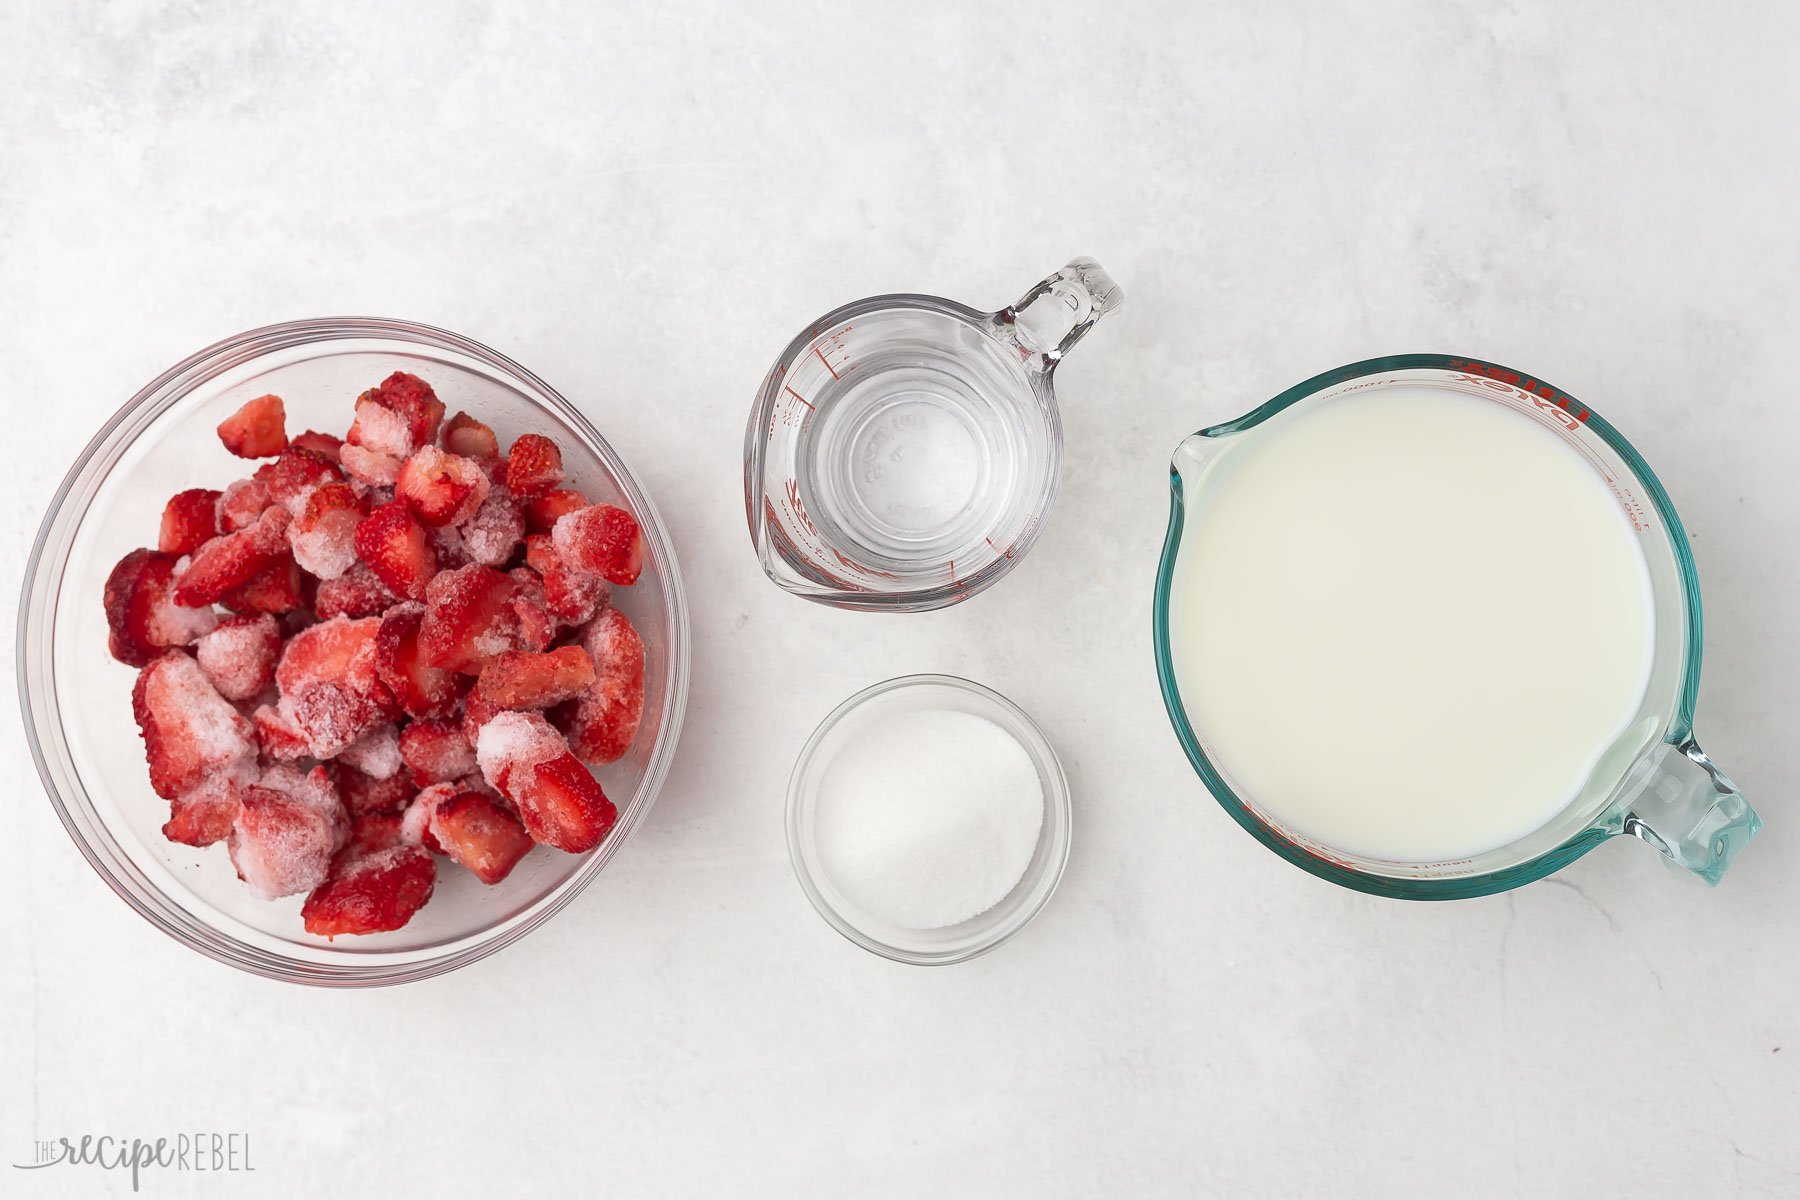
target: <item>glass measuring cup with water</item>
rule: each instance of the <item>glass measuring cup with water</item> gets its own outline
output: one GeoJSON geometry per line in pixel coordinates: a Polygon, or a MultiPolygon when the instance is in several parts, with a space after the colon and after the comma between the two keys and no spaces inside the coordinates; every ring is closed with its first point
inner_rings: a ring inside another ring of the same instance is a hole
{"type": "Polygon", "coordinates": [[[864,299],[827,313],[788,344],[763,382],[746,434],[745,497],[751,537],[767,575],[789,592],[838,607],[880,611],[922,611],[953,604],[992,585],[1034,544],[1056,490],[1063,440],[1053,387],[1054,368],[1101,316],[1119,305],[1123,294],[1098,263],[1081,257],[1030,289],[1016,304],[990,314],[933,295],[895,294],[864,299]]]}

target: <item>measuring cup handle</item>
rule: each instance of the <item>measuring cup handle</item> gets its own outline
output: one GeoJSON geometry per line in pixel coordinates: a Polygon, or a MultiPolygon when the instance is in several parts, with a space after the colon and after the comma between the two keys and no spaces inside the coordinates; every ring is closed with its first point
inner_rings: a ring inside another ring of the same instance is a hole
{"type": "Polygon", "coordinates": [[[994,316],[1000,335],[1018,346],[1027,359],[1046,371],[1052,368],[1104,314],[1120,306],[1124,293],[1102,267],[1092,258],[1077,258],[1029,290],[1018,302],[994,316]]]}
{"type": "Polygon", "coordinates": [[[1735,857],[1761,828],[1761,820],[1728,777],[1717,768],[1691,736],[1679,744],[1665,746],[1642,766],[1646,776],[1624,819],[1623,831],[1654,846],[1676,864],[1715,886],[1735,857]]]}

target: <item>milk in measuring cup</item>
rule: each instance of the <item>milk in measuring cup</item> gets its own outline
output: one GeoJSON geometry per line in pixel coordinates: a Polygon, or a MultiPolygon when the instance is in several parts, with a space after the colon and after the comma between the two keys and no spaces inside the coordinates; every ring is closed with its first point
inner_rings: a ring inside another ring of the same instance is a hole
{"type": "Polygon", "coordinates": [[[1407,862],[1455,861],[1511,842],[1547,824],[1576,796],[1601,755],[1637,712],[1647,687],[1653,647],[1652,593],[1647,566],[1629,520],[1601,475],[1572,446],[1519,411],[1475,397],[1421,385],[1355,393],[1284,412],[1212,463],[1191,494],[1170,601],[1170,653],[1182,703],[1209,756],[1237,790],[1301,837],[1362,856],[1407,862]]]}

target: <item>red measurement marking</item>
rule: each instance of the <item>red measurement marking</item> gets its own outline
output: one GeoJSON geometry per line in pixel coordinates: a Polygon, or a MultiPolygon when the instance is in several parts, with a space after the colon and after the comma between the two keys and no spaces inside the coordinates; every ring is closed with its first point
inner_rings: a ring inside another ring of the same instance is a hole
{"type": "Polygon", "coordinates": [[[818,346],[816,344],[812,349],[814,354],[819,358],[821,362],[832,376],[835,381],[841,378],[836,370],[826,358],[818,346]]]}
{"type": "Polygon", "coordinates": [[[988,537],[984,537],[984,541],[997,553],[1001,554],[1005,559],[1010,560],[1014,557],[1014,552],[1010,547],[1004,550],[999,547],[988,537]]]}
{"type": "Polygon", "coordinates": [[[790,386],[784,386],[784,390],[801,404],[806,406],[810,410],[816,410],[813,405],[800,395],[790,386]]]}

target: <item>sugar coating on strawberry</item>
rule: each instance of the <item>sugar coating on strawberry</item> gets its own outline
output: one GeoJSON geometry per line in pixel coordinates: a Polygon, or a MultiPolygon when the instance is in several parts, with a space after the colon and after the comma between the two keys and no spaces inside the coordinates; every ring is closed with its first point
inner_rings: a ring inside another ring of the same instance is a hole
{"type": "Polygon", "coordinates": [[[378,506],[355,528],[354,543],[357,553],[383,583],[398,596],[412,600],[425,600],[427,585],[438,572],[437,556],[425,527],[416,520],[405,503],[396,500],[378,506]]]}
{"type": "Polygon", "coordinates": [[[432,545],[436,553],[440,571],[453,569],[470,564],[460,528],[447,525],[428,528],[432,545]]]}
{"type": "Polygon", "coordinates": [[[247,583],[286,551],[286,528],[291,518],[284,509],[273,506],[264,510],[255,523],[241,530],[213,538],[196,550],[176,579],[174,598],[177,604],[196,607],[217,603],[228,592],[247,583]]]}
{"type": "Polygon", "coordinates": [[[376,635],[382,622],[374,617],[355,620],[339,617],[313,626],[289,639],[276,670],[276,681],[281,693],[280,712],[304,732],[315,758],[333,758],[393,716],[394,699],[378,677],[376,635]]]}
{"type": "Polygon", "coordinates": [[[456,783],[446,782],[428,786],[417,793],[402,814],[401,836],[404,841],[424,847],[434,853],[443,853],[432,829],[432,819],[439,807],[459,793],[456,783]]]}
{"type": "Polygon", "coordinates": [[[533,840],[519,820],[493,799],[479,792],[460,791],[436,806],[429,819],[429,833],[439,845],[440,852],[467,869],[489,886],[501,882],[534,846],[533,840]]]}
{"type": "Polygon", "coordinates": [[[572,568],[564,562],[550,535],[534,534],[527,537],[527,565],[540,575],[547,608],[560,622],[573,625],[585,624],[609,600],[611,585],[601,576],[572,568]]]}
{"type": "Polygon", "coordinates": [[[275,706],[263,703],[254,710],[252,720],[261,757],[274,760],[296,760],[310,755],[310,748],[304,732],[275,706]]]}
{"type": "Polygon", "coordinates": [[[426,612],[419,636],[419,645],[428,664],[474,675],[487,658],[517,645],[518,619],[510,604],[518,585],[508,576],[485,566],[474,564],[438,574],[430,580],[425,593],[426,612]]]}
{"type": "Polygon", "coordinates": [[[249,774],[227,770],[215,773],[171,801],[171,818],[162,827],[163,835],[171,841],[196,847],[204,847],[225,839],[233,827],[238,812],[240,788],[249,774]]]}
{"type": "Polygon", "coordinates": [[[403,459],[369,449],[360,445],[346,443],[340,450],[339,462],[346,473],[354,480],[371,487],[392,487],[398,482],[403,459]]]}
{"type": "Polygon", "coordinates": [[[290,438],[290,446],[318,454],[334,463],[338,462],[343,440],[333,435],[309,430],[290,438]]]}
{"type": "Polygon", "coordinates": [[[253,726],[214,689],[194,659],[179,651],[169,651],[141,670],[133,690],[133,712],[144,742],[152,788],[161,796],[171,800],[192,789],[209,774],[232,767],[256,754],[253,726]]]}
{"type": "Polygon", "coordinates": [[[441,437],[443,448],[453,454],[480,459],[497,459],[499,455],[498,441],[493,429],[464,412],[458,411],[442,426],[441,437]]]}
{"type": "Polygon", "coordinates": [[[358,398],[354,407],[354,419],[347,435],[346,445],[356,446],[368,452],[402,460],[409,456],[415,447],[406,417],[380,400],[376,392],[371,391],[358,398]]]}
{"type": "Polygon", "coordinates": [[[511,558],[524,536],[525,523],[522,505],[507,487],[501,485],[492,487],[485,499],[461,529],[463,547],[469,561],[498,568],[511,558]]]}
{"type": "Polygon", "coordinates": [[[469,520],[487,497],[490,489],[489,478],[474,459],[444,452],[435,446],[427,444],[415,451],[401,466],[396,485],[396,494],[409,505],[423,523],[434,526],[460,525],[469,520]]]}
{"type": "Polygon", "coordinates": [[[546,708],[583,694],[595,680],[596,674],[592,661],[583,646],[572,645],[541,653],[509,651],[497,655],[485,662],[476,685],[484,697],[499,707],[507,709],[546,708]]]}
{"type": "Polygon", "coordinates": [[[597,847],[616,822],[616,809],[592,774],[573,754],[566,753],[536,763],[513,779],[506,793],[514,802],[521,822],[534,841],[571,853],[584,853],[597,847]]]}
{"type": "Polygon", "coordinates": [[[307,580],[290,554],[281,553],[246,582],[226,592],[218,603],[235,613],[281,615],[293,612],[307,604],[306,590],[307,580]]]}
{"type": "Polygon", "coordinates": [[[628,511],[602,504],[574,511],[559,518],[551,534],[553,544],[564,563],[572,569],[602,576],[611,583],[629,585],[636,582],[642,570],[643,547],[639,525],[628,511]]]}
{"type": "Polygon", "coordinates": [[[312,890],[325,880],[339,840],[330,817],[317,807],[289,793],[259,784],[242,789],[235,821],[227,840],[229,855],[239,877],[258,897],[270,900],[312,890]]]}
{"type": "Polygon", "coordinates": [[[601,612],[582,632],[581,645],[588,653],[596,673],[593,683],[570,705],[564,706],[557,714],[576,754],[586,761],[601,763],[615,762],[626,754],[640,726],[645,699],[645,654],[642,639],[622,612],[610,608],[601,612]]]}
{"type": "Polygon", "coordinates": [[[163,511],[158,542],[158,551],[178,557],[189,554],[219,533],[217,508],[221,493],[212,489],[196,488],[180,492],[170,498],[163,511]]]}
{"type": "Polygon", "coordinates": [[[312,490],[299,514],[288,527],[287,534],[293,556],[298,565],[320,580],[336,579],[359,561],[353,535],[365,514],[364,502],[347,483],[325,483],[312,490]]]}
{"type": "Polygon", "coordinates": [[[383,850],[343,859],[326,880],[312,891],[301,908],[306,931],[330,939],[342,935],[360,935],[400,929],[429,901],[435,885],[435,865],[430,854],[418,846],[402,844],[383,850]]]}
{"type": "Polygon", "coordinates": [[[258,468],[253,477],[264,483],[273,502],[282,506],[293,516],[300,516],[312,491],[326,484],[343,482],[344,476],[337,464],[325,455],[305,449],[290,447],[273,462],[258,468]]]}
{"type": "Polygon", "coordinates": [[[166,649],[190,644],[217,626],[218,616],[212,609],[183,606],[175,600],[177,560],[173,556],[139,548],[126,555],[111,571],[103,589],[103,604],[109,628],[109,649],[114,658],[131,666],[145,666],[166,649]]]}
{"type": "Polygon", "coordinates": [[[259,458],[278,455],[289,445],[285,430],[285,412],[282,398],[274,395],[265,395],[248,401],[217,427],[217,434],[228,451],[242,458],[259,458]]]}
{"type": "Polygon", "coordinates": [[[569,748],[562,735],[537,712],[501,711],[481,725],[476,743],[477,760],[484,780],[497,791],[518,800],[507,784],[515,774],[522,782],[530,768],[536,764],[567,753],[569,748]]]}
{"type": "Polygon", "coordinates": [[[196,642],[195,651],[199,666],[221,696],[234,701],[249,700],[273,684],[275,667],[281,652],[282,640],[278,624],[271,615],[235,616],[223,622],[196,642]]]}
{"type": "Polygon", "coordinates": [[[525,500],[544,494],[561,482],[564,476],[560,450],[552,440],[540,434],[521,434],[513,443],[507,460],[506,485],[515,496],[525,500]]]}
{"type": "Polygon", "coordinates": [[[399,814],[419,789],[404,771],[384,779],[377,779],[340,761],[333,765],[339,792],[347,811],[353,816],[375,814],[399,814]]]}
{"type": "Polygon", "coordinates": [[[589,506],[589,502],[584,494],[574,488],[558,488],[530,500],[525,507],[527,526],[530,533],[548,533],[553,529],[558,519],[566,514],[589,506]]]}
{"type": "Polygon", "coordinates": [[[314,601],[314,611],[321,620],[338,616],[357,618],[381,615],[401,601],[374,573],[366,564],[359,561],[337,578],[319,581],[314,601]]]}
{"type": "Polygon", "coordinates": [[[398,749],[415,782],[426,785],[459,779],[479,770],[474,750],[464,733],[460,721],[453,718],[415,721],[409,724],[399,734],[398,749]]]}
{"type": "Polygon", "coordinates": [[[228,485],[220,494],[215,506],[215,522],[219,533],[234,532],[254,524],[268,506],[275,502],[266,483],[259,479],[252,478],[236,481],[228,485]]]}
{"type": "Polygon", "coordinates": [[[386,780],[398,774],[404,765],[400,751],[398,729],[392,724],[383,724],[370,731],[339,752],[337,760],[377,780],[386,780]]]}

